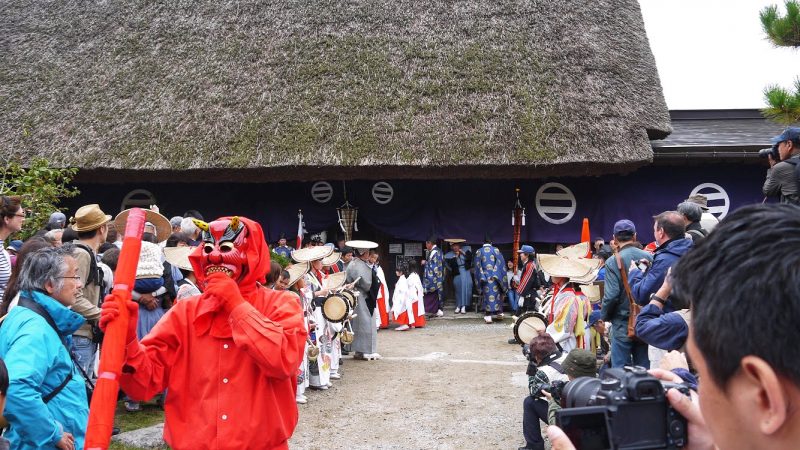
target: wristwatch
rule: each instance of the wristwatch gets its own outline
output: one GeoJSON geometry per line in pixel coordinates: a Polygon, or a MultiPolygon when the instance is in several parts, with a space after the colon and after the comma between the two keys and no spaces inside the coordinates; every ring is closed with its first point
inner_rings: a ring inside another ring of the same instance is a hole
{"type": "Polygon", "coordinates": [[[657,296],[656,293],[652,293],[649,298],[650,301],[655,301],[661,304],[662,307],[665,306],[666,302],[667,301],[657,296]]]}

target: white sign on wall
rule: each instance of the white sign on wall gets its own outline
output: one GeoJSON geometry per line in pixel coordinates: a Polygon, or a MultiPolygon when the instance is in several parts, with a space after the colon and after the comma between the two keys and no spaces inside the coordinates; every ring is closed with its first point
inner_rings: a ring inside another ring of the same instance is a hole
{"type": "Polygon", "coordinates": [[[389,203],[393,198],[393,187],[389,183],[385,182],[378,182],[373,185],[372,192],[373,199],[378,203],[384,205],[389,203]]]}
{"type": "Polygon", "coordinates": [[[707,199],[708,203],[708,211],[719,219],[723,219],[729,211],[730,205],[730,200],[726,191],[719,185],[712,183],[704,183],[697,186],[691,191],[690,196],[700,194],[704,195],[707,199]]]}
{"type": "Polygon", "coordinates": [[[535,196],[535,206],[538,213],[544,220],[550,223],[558,225],[568,222],[574,215],[576,211],[577,203],[574,195],[571,190],[564,185],[559,183],[552,182],[547,183],[540,187],[535,196]]]}

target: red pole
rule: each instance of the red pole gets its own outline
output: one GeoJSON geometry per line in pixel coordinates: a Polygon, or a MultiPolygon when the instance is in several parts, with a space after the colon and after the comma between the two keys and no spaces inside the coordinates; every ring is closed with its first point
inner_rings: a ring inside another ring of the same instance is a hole
{"type": "Polygon", "coordinates": [[[91,403],[84,450],[106,450],[109,446],[113,426],[119,387],[119,378],[124,360],[129,316],[126,304],[130,300],[140,254],[141,242],[145,220],[145,213],[142,209],[134,208],[129,213],[122,246],[114,279],[114,286],[111,294],[104,300],[118,302],[120,315],[107,326],[102,345],[99,373],[91,403]]]}

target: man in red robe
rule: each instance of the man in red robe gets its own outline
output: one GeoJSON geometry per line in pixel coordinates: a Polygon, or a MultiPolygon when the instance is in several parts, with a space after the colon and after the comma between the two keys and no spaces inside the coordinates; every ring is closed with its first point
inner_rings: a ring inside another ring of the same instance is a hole
{"type": "MultiPolygon", "coordinates": [[[[129,301],[130,319],[125,363],[120,381],[121,388],[132,398],[145,401],[166,388],[164,439],[173,449],[285,449],[299,418],[295,398],[297,372],[303,353],[307,333],[303,325],[303,315],[298,302],[287,291],[272,291],[262,286],[270,265],[269,251],[260,225],[246,218],[226,217],[210,223],[196,222],[202,230],[202,245],[189,257],[202,294],[176,303],[140,342],[136,337],[138,305],[129,301]]],[[[104,302],[101,323],[103,327],[120,313],[115,302],[104,302]]]]}

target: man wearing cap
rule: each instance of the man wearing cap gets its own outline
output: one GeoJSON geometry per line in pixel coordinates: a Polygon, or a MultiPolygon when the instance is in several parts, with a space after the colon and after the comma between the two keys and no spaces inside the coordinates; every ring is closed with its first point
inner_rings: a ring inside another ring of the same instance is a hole
{"type": "Polygon", "coordinates": [[[436,316],[440,317],[444,315],[443,310],[443,256],[441,251],[436,244],[437,238],[435,235],[431,235],[425,243],[427,254],[427,260],[421,261],[424,266],[423,287],[425,292],[424,297],[424,302],[425,310],[431,313],[436,310],[436,316]]]}
{"type": "Polygon", "coordinates": [[[685,201],[695,203],[701,207],[702,213],[700,221],[700,226],[708,232],[711,232],[719,222],[718,218],[709,212],[706,195],[696,194],[688,197],[685,201]]]}
{"type": "Polygon", "coordinates": [[[536,311],[537,307],[536,300],[539,296],[538,291],[541,286],[537,267],[533,259],[535,254],[534,248],[529,245],[523,245],[518,251],[523,266],[522,273],[519,284],[516,289],[517,294],[524,299],[522,312],[536,311]]]}
{"type": "Polygon", "coordinates": [[[611,344],[611,357],[612,367],[621,368],[627,365],[638,365],[648,368],[649,364],[647,345],[641,342],[628,338],[627,328],[630,311],[629,300],[621,276],[621,270],[627,271],[632,261],[647,260],[652,262],[652,256],[648,253],[633,246],[636,241],[636,228],[631,220],[623,219],[615,223],[613,230],[614,239],[611,244],[616,253],[607,259],[605,265],[606,269],[604,285],[604,293],[601,309],[603,320],[612,323],[611,344]],[[617,265],[616,252],[621,257],[621,268],[617,265]]]}
{"type": "Polygon", "coordinates": [[[800,193],[798,187],[797,169],[800,161],[800,127],[789,127],[781,134],[772,139],[772,144],[776,146],[781,161],[776,161],[771,151],[768,157],[770,167],[767,171],[766,179],[762,189],[764,195],[770,197],[780,197],[780,203],[800,204],[800,193]]]}
{"type": "Polygon", "coordinates": [[[287,246],[287,240],[284,233],[281,233],[278,241],[278,245],[274,248],[274,252],[277,254],[287,258],[291,258],[291,253],[293,249],[287,246]]]}
{"type": "MultiPolygon", "coordinates": [[[[569,381],[582,377],[589,377],[593,378],[597,377],[597,369],[595,356],[590,352],[584,349],[572,349],[564,360],[562,368],[569,381]]],[[[548,398],[548,406],[547,419],[549,425],[555,425],[555,421],[556,411],[561,410],[560,399],[554,399],[549,392],[545,392],[544,396],[548,398]]]]}
{"type": "Polygon", "coordinates": [[[93,373],[96,348],[94,326],[102,313],[98,306],[103,290],[103,272],[97,263],[96,255],[100,246],[105,242],[108,232],[108,224],[113,217],[104,213],[97,204],[89,204],[78,209],[73,219],[72,229],[78,233],[74,255],[78,265],[78,274],[81,278],[82,287],[71,310],[85,317],[87,322],[78,329],[73,335],[73,352],[77,361],[86,374],[93,373]]]}
{"type": "Polygon", "coordinates": [[[701,206],[693,202],[685,201],[677,205],[677,212],[682,216],[685,226],[686,236],[691,239],[694,245],[696,245],[703,240],[708,233],[708,231],[703,228],[700,222],[702,217],[703,212],[701,206]]]}

